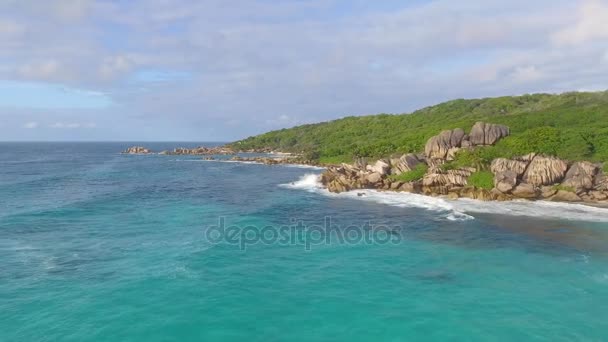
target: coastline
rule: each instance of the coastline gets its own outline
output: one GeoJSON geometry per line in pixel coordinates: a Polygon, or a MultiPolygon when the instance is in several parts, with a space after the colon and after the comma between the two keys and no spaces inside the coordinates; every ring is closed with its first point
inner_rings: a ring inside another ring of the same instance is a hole
{"type": "MultiPolygon", "coordinates": [[[[553,157],[535,153],[513,159],[499,158],[493,160],[488,172],[473,167],[445,168],[461,151],[473,151],[492,145],[510,134],[508,127],[477,122],[468,136],[461,128],[443,132],[429,139],[423,154],[408,154],[378,160],[371,164],[365,159],[358,159],[352,164],[322,164],[313,159],[307,159],[300,154],[266,149],[258,150],[236,151],[225,146],[215,147],[177,148],[172,151],[162,151],[158,155],[201,155],[205,161],[230,162],[265,165],[281,165],[325,170],[319,177],[321,186],[333,193],[368,190],[391,193],[409,193],[451,200],[463,198],[485,201],[507,202],[517,200],[575,203],[604,209],[608,207],[608,182],[599,165],[588,162],[566,162],[553,157]],[[471,184],[471,177],[481,171],[493,177],[492,184],[481,187],[471,184]],[[425,171],[415,179],[407,178],[422,166],[425,171]],[[229,159],[221,159],[214,156],[233,156],[229,159]]],[[[157,154],[142,146],[135,146],[122,152],[126,154],[157,154]]]]}

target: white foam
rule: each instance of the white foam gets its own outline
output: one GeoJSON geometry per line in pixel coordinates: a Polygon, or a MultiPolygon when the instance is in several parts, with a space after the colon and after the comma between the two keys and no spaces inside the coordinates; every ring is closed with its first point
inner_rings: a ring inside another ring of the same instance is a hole
{"type": "Polygon", "coordinates": [[[468,199],[461,199],[453,201],[460,210],[472,213],[480,213],[501,214],[517,216],[537,217],[578,221],[604,222],[608,222],[608,209],[579,204],[559,202],[518,200],[505,202],[486,202],[468,199]]]}
{"type": "Polygon", "coordinates": [[[450,220],[469,220],[475,218],[470,214],[481,213],[497,214],[506,215],[547,218],[554,219],[563,219],[577,221],[608,222],[608,209],[579,204],[542,201],[529,201],[487,202],[469,199],[450,200],[442,198],[409,193],[385,192],[374,190],[358,190],[337,194],[331,193],[320,184],[320,175],[308,174],[290,184],[282,184],[283,187],[313,192],[328,196],[349,198],[380,203],[400,207],[411,207],[422,208],[440,213],[440,217],[450,220]]]}
{"type": "MultiPolygon", "coordinates": [[[[250,161],[228,160],[207,160],[202,159],[198,160],[189,160],[192,161],[213,162],[224,163],[236,163],[240,164],[261,165],[266,165],[265,163],[254,161],[250,161]]],[[[325,168],[316,166],[301,164],[274,164],[271,166],[280,166],[294,168],[308,169],[317,170],[325,170],[325,168]]]]}
{"type": "Polygon", "coordinates": [[[417,194],[389,192],[382,192],[374,190],[361,190],[346,192],[338,194],[332,193],[325,189],[320,182],[320,175],[308,174],[293,183],[280,185],[283,187],[317,193],[327,196],[348,198],[385,204],[400,207],[406,207],[423,208],[429,210],[436,211],[443,218],[449,220],[468,220],[473,219],[473,217],[455,209],[453,205],[447,201],[441,198],[431,197],[417,194]]]}

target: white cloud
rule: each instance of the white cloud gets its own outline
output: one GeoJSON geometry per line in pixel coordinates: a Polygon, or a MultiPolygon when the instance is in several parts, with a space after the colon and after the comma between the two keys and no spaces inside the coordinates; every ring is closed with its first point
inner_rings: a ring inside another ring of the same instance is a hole
{"type": "Polygon", "coordinates": [[[0,19],[0,37],[5,36],[16,36],[21,34],[25,32],[25,27],[22,25],[13,20],[10,20],[0,19]]]}
{"type": "Polygon", "coordinates": [[[50,128],[59,129],[69,129],[88,128],[95,128],[97,124],[93,123],[88,123],[68,122],[55,122],[49,126],[50,128]]]}
{"type": "MultiPolygon", "coordinates": [[[[27,118],[60,128],[83,128],[83,114],[98,114],[104,117],[86,116],[101,126],[118,121],[133,124],[120,129],[132,132],[135,140],[143,127],[163,135],[169,121],[175,137],[184,132],[184,139],[204,139],[202,128],[217,122],[213,134],[239,137],[270,128],[276,128],[351,115],[407,111],[453,98],[517,94],[540,91],[562,91],[588,88],[603,84],[608,77],[608,52],[606,48],[606,1],[530,0],[501,1],[497,0],[438,0],[412,3],[393,1],[391,10],[379,2],[344,1],[345,11],[335,16],[335,0],[272,2],[264,0],[233,0],[228,7],[225,0],[133,0],[129,1],[31,0],[0,0],[0,20],[10,17],[4,31],[13,35],[8,39],[0,35],[1,54],[0,79],[51,82],[75,89],[88,89],[112,100],[112,110],[109,105],[80,108],[69,117],[59,113],[27,118]],[[141,82],[133,81],[143,69],[149,76],[181,72],[187,76],[174,82],[146,82],[144,91],[141,82]],[[25,29],[27,40],[17,35],[25,29]]],[[[73,130],[70,134],[90,135],[94,130],[73,130]]],[[[19,126],[23,120],[19,118],[13,125],[19,126]]],[[[54,134],[68,134],[58,130],[54,134]]]]}
{"type": "Polygon", "coordinates": [[[105,58],[101,65],[99,69],[99,74],[103,80],[109,80],[121,76],[126,76],[126,73],[131,70],[134,64],[133,60],[129,56],[119,55],[105,58]]]}
{"type": "Polygon", "coordinates": [[[559,45],[575,45],[580,44],[594,40],[604,40],[608,39],[608,2],[600,0],[585,0],[579,10],[578,19],[576,23],[559,31],[552,37],[554,42],[559,45]]]}
{"type": "Polygon", "coordinates": [[[28,122],[23,125],[23,128],[30,129],[34,129],[38,127],[39,125],[39,123],[34,121],[30,121],[32,122],[28,122]]]}
{"type": "Polygon", "coordinates": [[[49,79],[53,77],[59,73],[60,69],[60,64],[55,60],[48,60],[46,61],[33,63],[29,63],[22,66],[18,68],[18,74],[25,78],[30,79],[44,80],[49,79]]]}
{"type": "Polygon", "coordinates": [[[526,66],[522,67],[518,67],[514,70],[510,76],[514,82],[519,83],[535,82],[543,78],[543,73],[534,66],[526,66]]]}

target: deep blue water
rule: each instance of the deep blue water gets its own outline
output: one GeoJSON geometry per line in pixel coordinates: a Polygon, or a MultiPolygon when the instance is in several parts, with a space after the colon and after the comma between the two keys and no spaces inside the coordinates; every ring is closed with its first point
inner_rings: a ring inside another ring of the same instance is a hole
{"type": "MultiPolygon", "coordinates": [[[[193,156],[130,156],[117,153],[135,143],[1,143],[0,154],[0,341],[313,341],[496,340],[597,341],[608,340],[608,210],[559,204],[453,202],[416,196],[373,193],[332,196],[315,187],[313,175],[321,171],[292,167],[203,161],[193,156]],[[247,236],[218,242],[215,227],[221,220],[247,236]],[[328,217],[331,221],[330,243],[320,242],[321,231],[309,227],[323,225],[328,217]],[[287,234],[288,242],[274,237],[275,233],[287,234]],[[310,228],[289,229],[298,222],[310,228]],[[374,241],[358,238],[370,232],[374,241]],[[287,228],[281,231],[266,226],[287,228]]],[[[155,150],[198,144],[145,143],[155,150]]]]}

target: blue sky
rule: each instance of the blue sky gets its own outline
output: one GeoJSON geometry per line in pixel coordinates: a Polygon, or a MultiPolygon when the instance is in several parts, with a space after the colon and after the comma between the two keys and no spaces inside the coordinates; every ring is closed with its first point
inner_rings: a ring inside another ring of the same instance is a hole
{"type": "Polygon", "coordinates": [[[534,1],[460,0],[373,1],[365,0],[51,0],[5,0],[0,3],[0,140],[147,140],[228,141],[274,129],[354,115],[405,112],[451,99],[545,92],[608,89],[608,0],[540,0],[534,1]]]}

